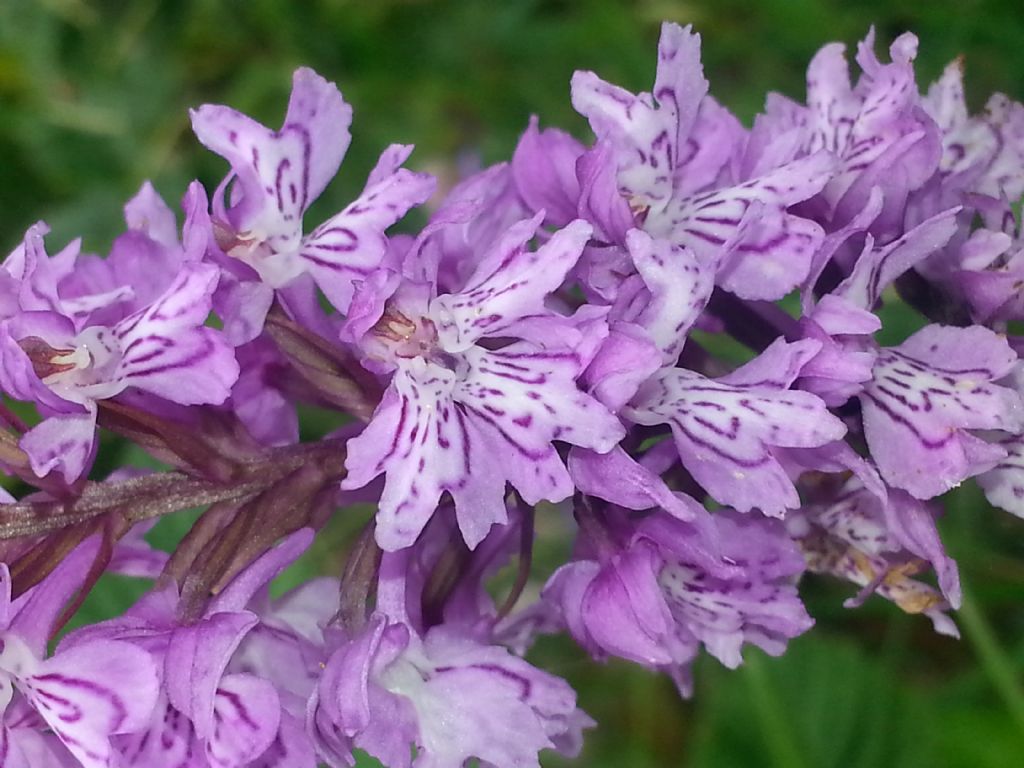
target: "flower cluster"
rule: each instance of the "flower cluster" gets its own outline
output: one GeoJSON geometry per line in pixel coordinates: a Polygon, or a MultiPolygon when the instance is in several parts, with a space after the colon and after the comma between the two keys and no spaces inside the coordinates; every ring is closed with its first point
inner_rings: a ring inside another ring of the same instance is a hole
{"type": "Polygon", "coordinates": [[[913,71],[917,39],[903,34],[880,61],[871,34],[857,47],[855,83],[840,45],[825,46],[809,65],[806,104],[772,94],[749,130],[709,94],[695,32],[663,25],[652,91],[635,94],[586,71],[572,77],[571,102],[594,131],[589,144],[532,119],[509,162],[486,168],[438,194],[434,177],[405,168],[411,146],[387,146],[357,199],[323,222],[308,222],[308,210],[339,170],[349,144],[352,111],[335,86],[307,68],[297,71],[282,128],[273,130],[224,105],[192,111],[194,134],[229,167],[213,194],[194,181],[183,198],[183,224],[148,183],[125,207],[126,228],[106,257],[83,253],[77,241],[49,255],[46,224],[36,223],[0,267],[0,468],[25,491],[18,500],[0,490],[0,764],[22,766],[349,767],[360,750],[393,767],[536,766],[544,748],[575,755],[591,722],[568,684],[523,658],[537,634],[564,631],[597,660],[615,656],[667,673],[687,696],[701,648],[732,669],[750,644],[776,655],[814,624],[797,591],[805,571],[851,582],[851,607],[877,594],[955,636],[959,577],[937,534],[938,497],[974,477],[992,504],[1024,518],[1024,335],[1024,239],[1018,205],[1024,191],[1024,107],[998,94],[979,116],[967,113],[958,62],[922,95],[913,71]],[[269,585],[335,516],[365,517],[338,571],[271,600],[269,585]],[[153,580],[151,590],[123,615],[59,636],[62,626],[105,571],[153,580]],[[571,559],[546,573],[531,567],[537,518],[562,519],[576,535],[571,559]],[[123,467],[100,480],[94,467],[103,432],[134,442],[166,466],[160,473],[123,467]],[[144,537],[156,517],[197,506],[204,511],[171,554],[152,549],[144,537]],[[924,318],[919,328],[894,347],[877,343],[881,306],[902,300],[924,318]],[[319,440],[300,440],[298,405],[343,415],[340,428],[319,440]],[[417,233],[388,232],[418,205],[428,221],[417,233]],[[724,336],[748,349],[747,362],[731,366],[720,352],[724,336]],[[515,585],[498,592],[494,575],[515,562],[515,585]],[[536,600],[519,604],[528,582],[541,578],[536,600]]]}

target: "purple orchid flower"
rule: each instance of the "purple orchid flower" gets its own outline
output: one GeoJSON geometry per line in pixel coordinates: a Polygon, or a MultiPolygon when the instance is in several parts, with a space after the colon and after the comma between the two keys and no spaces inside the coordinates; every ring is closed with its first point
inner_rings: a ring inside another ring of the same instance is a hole
{"type": "Polygon", "coordinates": [[[958,328],[930,325],[915,334],[901,345],[882,351],[874,368],[874,376],[861,395],[865,435],[871,452],[885,481],[919,499],[932,499],[970,477],[995,467],[1007,455],[1004,449],[977,436],[974,431],[998,429],[1017,434],[1024,430],[1024,403],[1014,390],[993,383],[1008,375],[1018,359],[1006,341],[984,327],[958,328]]]}
{"type": "Polygon", "coordinates": [[[0,266],[0,392],[35,407],[37,416],[0,401],[0,480],[0,627],[0,765],[18,768],[307,768],[354,765],[360,752],[397,767],[537,766],[545,748],[576,756],[589,720],[568,684],[523,659],[539,634],[567,632],[596,660],[616,657],[668,674],[685,696],[701,649],[734,669],[752,644],[775,656],[814,624],[796,590],[806,572],[853,583],[852,608],[876,594],[955,637],[960,575],[939,534],[940,496],[973,476],[990,502],[1024,518],[1024,249],[1017,201],[1024,190],[1024,107],[998,94],[978,116],[967,112],[959,63],[922,96],[915,80],[916,37],[898,36],[885,63],[874,54],[874,31],[857,47],[855,81],[838,43],[822,48],[808,68],[806,105],[772,93],[749,130],[710,95],[696,33],[665,23],[651,92],[634,94],[583,71],[573,76],[571,102],[595,133],[589,145],[532,117],[509,163],[469,163],[419,232],[387,236],[388,229],[434,191],[434,178],[404,168],[411,146],[388,146],[355,202],[311,229],[304,220],[346,156],[352,112],[336,87],[307,68],[296,71],[284,125],[275,131],[225,106],[204,105],[191,114],[195,135],[231,166],[211,202],[198,181],[187,188],[182,225],[148,182],[124,208],[125,228],[105,257],[83,254],[78,240],[49,257],[38,223],[0,266]],[[338,513],[360,526],[341,569],[271,599],[270,584],[338,513]],[[103,572],[153,580],[151,591],[122,615],[73,631],[48,652],[58,627],[103,572]],[[89,480],[100,425],[175,469],[116,469],[103,480],[89,480]],[[156,552],[144,538],[162,514],[205,507],[173,553],[156,552]],[[541,586],[534,567],[537,541],[576,536],[572,556],[541,586]],[[926,319],[898,339],[889,320],[899,300],[926,319]],[[308,439],[321,426],[298,416],[298,405],[325,409],[326,437],[308,439]]]}
{"type": "Polygon", "coordinates": [[[574,264],[591,230],[579,220],[557,233],[535,253],[525,247],[541,222],[540,216],[514,224],[488,252],[460,292],[432,297],[429,286],[409,282],[397,286],[397,276],[379,275],[365,284],[353,305],[366,306],[366,313],[351,313],[349,329],[375,364],[394,368],[393,380],[366,431],[349,442],[345,488],[359,488],[383,472],[386,480],[377,520],[377,540],[388,551],[410,545],[422,530],[445,490],[454,498],[462,535],[473,548],[494,524],[506,522],[505,485],[510,482],[527,503],[565,500],[572,492],[572,481],[551,442],[557,440],[606,453],[624,435],[620,423],[595,400],[578,389],[575,382],[586,365],[585,340],[569,319],[544,308],[544,301],[574,264]],[[573,344],[538,342],[553,326],[565,329],[563,338],[577,339],[573,344]]]}
{"type": "Polygon", "coordinates": [[[721,543],[723,559],[716,564],[705,556],[707,541],[700,529],[663,514],[655,514],[632,528],[619,524],[628,538],[627,544],[617,550],[597,542],[594,554],[577,559],[559,569],[545,587],[545,599],[558,607],[572,635],[597,658],[614,655],[668,672],[684,696],[691,693],[689,668],[701,645],[730,669],[740,665],[743,644],[751,643],[776,656],[784,651],[787,640],[807,630],[813,623],[798,599],[793,583],[804,567],[801,556],[786,537],[779,523],[722,511],[711,517],[714,534],[721,543]]]}
{"type": "Polygon", "coordinates": [[[60,649],[47,659],[47,643],[59,613],[83,581],[99,548],[95,537],[79,546],[41,583],[16,600],[11,601],[11,579],[6,565],[0,565],[0,711],[3,721],[0,756],[4,765],[22,768],[39,765],[80,765],[86,768],[112,768],[117,755],[110,738],[142,728],[152,712],[158,692],[158,673],[148,654],[130,644],[110,639],[93,639],[74,648],[60,649]],[[66,750],[60,748],[43,733],[47,728],[66,750]],[[78,762],[64,761],[67,752],[78,762]],[[45,754],[47,762],[31,762],[45,754]]]}
{"type": "Polygon", "coordinates": [[[33,471],[41,477],[56,469],[69,484],[85,473],[94,453],[97,403],[134,388],[183,405],[222,403],[240,371],[229,346],[218,331],[204,326],[219,273],[212,265],[185,263],[170,284],[155,300],[112,325],[87,325],[53,292],[46,297],[45,308],[32,309],[41,293],[32,285],[46,285],[51,266],[43,248],[41,229],[30,228],[24,244],[25,263],[31,265],[21,278],[23,313],[0,322],[0,357],[3,363],[0,386],[10,396],[39,405],[46,418],[22,437],[21,446],[30,457],[33,471]]]}
{"type": "Polygon", "coordinates": [[[112,641],[131,645],[151,658],[162,672],[158,698],[147,721],[116,742],[126,766],[176,766],[181,764],[222,768],[240,768],[249,764],[282,739],[290,741],[290,734],[281,735],[281,701],[274,684],[252,673],[231,670],[232,659],[246,637],[259,623],[259,616],[246,608],[257,593],[310,545],[311,532],[304,529],[289,537],[238,574],[209,604],[199,619],[184,625],[177,620],[178,593],[173,584],[152,591],[122,617],[79,630],[66,638],[60,647],[72,652],[92,642],[112,641]]]}
{"type": "Polygon", "coordinates": [[[823,402],[811,393],[788,389],[806,363],[818,350],[818,344],[808,341],[785,343],[780,340],[751,362],[724,377],[712,379],[681,368],[663,368],[642,386],[624,413],[632,422],[649,425],[669,424],[683,465],[713,498],[742,512],[756,508],[769,515],[781,516],[785,510],[800,506],[795,486],[773,454],[773,448],[807,448],[823,446],[844,436],[847,427],[827,410],[823,402]]]}
{"type": "Polygon", "coordinates": [[[350,765],[352,748],[356,746],[395,768],[458,768],[473,757],[492,765],[539,766],[537,752],[549,747],[572,753],[579,743],[579,732],[593,722],[575,707],[575,694],[564,681],[541,671],[498,646],[488,646],[442,626],[430,630],[422,640],[406,626],[377,613],[361,634],[342,644],[331,656],[309,708],[309,727],[316,736],[321,757],[335,767],[350,765]]]}
{"type": "Polygon", "coordinates": [[[819,225],[786,210],[818,193],[834,173],[834,160],[825,151],[770,168],[752,178],[731,178],[727,165],[732,151],[745,140],[734,119],[706,95],[708,86],[701,73],[699,36],[674,24],[664,24],[660,41],[657,75],[653,92],[636,96],[587,72],[577,72],[572,85],[574,107],[587,117],[599,143],[576,164],[581,180],[580,212],[611,242],[623,244],[627,230],[637,226],[655,238],[692,249],[701,265],[715,273],[718,284],[746,299],[778,299],[805,278],[824,234],[819,225]]]}
{"type": "Polygon", "coordinates": [[[352,296],[352,280],[361,280],[380,266],[388,248],[384,230],[433,193],[434,179],[401,168],[412,148],[396,144],[385,150],[359,198],[306,235],[303,231],[303,215],[337,172],[350,142],[351,109],[335,86],[307,68],[297,69],[283,128],[275,132],[229,107],[206,105],[192,112],[192,126],[201,143],[230,162],[232,171],[220,185],[212,207],[218,244],[224,252],[249,268],[229,282],[236,296],[224,298],[236,311],[227,313],[240,322],[238,342],[248,341],[258,333],[272,294],[268,290],[285,288],[307,274],[340,312],[346,312],[352,296]]]}

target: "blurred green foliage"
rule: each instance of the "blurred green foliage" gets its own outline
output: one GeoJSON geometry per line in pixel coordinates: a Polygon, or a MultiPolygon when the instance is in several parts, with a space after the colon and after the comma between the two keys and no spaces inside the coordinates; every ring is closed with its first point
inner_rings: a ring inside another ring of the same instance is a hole
{"type": "MultiPolygon", "coordinates": [[[[952,57],[964,55],[972,106],[979,107],[994,89],[1024,99],[1024,13],[1018,0],[911,3],[792,0],[693,0],[534,0],[423,2],[412,0],[228,0],[133,1],[5,0],[0,5],[0,230],[9,249],[31,222],[44,217],[55,229],[54,243],[82,235],[87,249],[102,252],[119,229],[121,205],[147,177],[173,202],[193,176],[213,185],[225,170],[219,159],[206,154],[190,135],[187,108],[206,102],[228,103],[272,125],[280,124],[294,67],[306,64],[337,81],[355,110],[354,141],[341,173],[310,216],[339,209],[361,185],[379,150],[394,140],[418,144],[411,165],[451,178],[462,168],[507,158],[530,114],[584,136],[585,125],[569,106],[568,81],[574,69],[587,68],[634,90],[650,87],[660,20],[692,22],[703,35],[705,69],[716,97],[748,121],[771,89],[801,98],[805,65],[820,45],[834,39],[853,45],[874,22],[881,47],[908,28],[921,37],[920,82],[928,83],[952,57]]],[[[904,615],[877,598],[855,612],[840,606],[850,589],[808,578],[804,593],[818,626],[779,660],[751,652],[741,670],[730,671],[705,658],[697,666],[694,700],[681,702],[668,680],[622,664],[593,665],[567,641],[544,639],[533,656],[577,686],[581,704],[599,723],[577,765],[820,768],[943,766],[1019,768],[1024,762],[1024,522],[990,509],[972,486],[954,492],[943,529],[968,585],[968,605],[958,616],[964,640],[935,637],[926,619],[904,615]]],[[[354,509],[332,526],[292,579],[336,567],[353,527],[370,512],[354,509]]],[[[87,602],[78,620],[93,620],[122,610],[138,593],[139,585],[111,578],[87,602]]],[[[163,521],[156,537],[166,545],[186,528],[188,517],[163,521]]]]}

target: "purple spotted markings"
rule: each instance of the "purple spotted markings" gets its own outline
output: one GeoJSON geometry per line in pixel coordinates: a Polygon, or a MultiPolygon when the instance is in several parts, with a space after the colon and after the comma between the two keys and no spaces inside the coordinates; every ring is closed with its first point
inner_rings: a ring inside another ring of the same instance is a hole
{"type": "Polygon", "coordinates": [[[624,434],[619,421],[575,384],[585,364],[581,351],[587,331],[544,307],[544,297],[560,283],[590,236],[590,227],[579,221],[560,231],[534,253],[525,247],[541,221],[537,218],[514,225],[483,260],[460,293],[429,297],[429,287],[405,285],[387,300],[377,323],[362,337],[361,344],[379,363],[394,368],[392,382],[366,430],[349,442],[345,488],[360,488],[381,473],[387,475],[377,518],[377,541],[389,551],[412,544],[435,510],[442,492],[452,496],[463,537],[471,547],[478,545],[493,524],[506,522],[506,483],[510,483],[528,504],[566,499],[574,486],[552,442],[560,441],[602,452],[610,450],[624,434]],[[539,321],[562,329],[570,344],[534,341],[539,321]]]}
{"type": "MultiPolygon", "coordinates": [[[[29,456],[34,471],[41,476],[56,470],[70,483],[82,475],[91,463],[95,444],[97,402],[113,398],[131,388],[183,405],[218,404],[226,400],[240,371],[232,350],[219,332],[204,325],[210,313],[219,273],[212,265],[186,261],[160,296],[113,325],[91,325],[88,318],[76,317],[55,294],[46,310],[33,311],[0,323],[0,357],[3,363],[0,383],[10,396],[43,406],[46,417],[22,437],[19,445],[29,456]]],[[[45,271],[49,265],[40,262],[36,270],[45,271]]],[[[39,237],[31,231],[27,239],[39,237]]]]}
{"type": "MultiPolygon", "coordinates": [[[[577,72],[572,81],[573,106],[588,119],[599,143],[592,152],[593,162],[613,165],[614,185],[632,215],[629,224],[673,245],[692,249],[701,265],[717,274],[718,284],[746,299],[779,299],[808,275],[814,254],[825,238],[821,225],[786,209],[819,193],[835,172],[835,159],[825,150],[773,166],[751,168],[749,173],[732,173],[725,166],[744,140],[737,120],[706,95],[708,85],[700,69],[700,37],[688,29],[666,24],[662,31],[654,92],[635,95],[602,80],[590,72],[577,72]]],[[[602,227],[606,232],[625,229],[608,221],[602,227]]],[[[595,210],[614,210],[606,204],[595,210]]]]}
{"type": "Polygon", "coordinates": [[[159,685],[157,667],[146,652],[127,643],[97,638],[74,648],[59,648],[47,658],[47,640],[61,608],[78,589],[97,550],[98,542],[95,536],[73,550],[47,578],[13,602],[11,575],[6,565],[0,563],[0,753],[3,765],[13,768],[32,768],[37,765],[79,765],[85,768],[113,768],[119,764],[111,738],[143,728],[155,702],[159,685]]]}
{"type": "Polygon", "coordinates": [[[383,152],[359,198],[305,235],[303,231],[303,215],[337,172],[350,142],[351,109],[335,86],[307,68],[296,72],[283,128],[275,131],[226,106],[206,105],[192,112],[192,126],[201,143],[230,162],[232,171],[222,183],[214,200],[213,215],[217,243],[224,252],[252,268],[265,287],[284,288],[307,274],[340,311],[346,311],[352,295],[352,281],[366,276],[380,265],[388,246],[384,231],[434,192],[434,178],[401,168],[413,148],[395,144],[383,152]]]}
{"type": "Polygon", "coordinates": [[[682,464],[715,500],[741,511],[756,509],[777,517],[801,503],[792,479],[772,451],[777,448],[816,448],[841,439],[847,430],[843,423],[828,411],[823,402],[812,393],[787,389],[805,362],[817,352],[817,342],[778,342],[753,361],[726,376],[714,379],[680,368],[663,368],[645,382],[623,414],[633,422],[646,425],[669,424],[682,464]]]}
{"type": "Polygon", "coordinates": [[[402,768],[457,768],[473,757],[492,765],[518,765],[539,768],[538,752],[549,747],[571,754],[578,751],[581,731],[594,722],[575,706],[575,693],[564,681],[538,669],[501,646],[483,644],[446,625],[434,627],[421,639],[406,626],[375,613],[365,629],[332,653],[310,706],[311,726],[322,751],[332,757],[332,766],[351,758],[351,748],[361,748],[387,765],[402,768]]]}
{"type": "Polygon", "coordinates": [[[147,182],[125,207],[125,227],[104,256],[84,252],[78,239],[48,255],[39,221],[0,265],[0,473],[0,569],[0,765],[4,768],[345,768],[369,756],[393,768],[537,767],[543,749],[576,756],[589,720],[567,684],[523,660],[538,634],[566,632],[598,662],[614,656],[665,674],[688,697],[701,653],[736,668],[751,645],[776,655],[813,623],[796,590],[806,571],[852,583],[849,608],[878,595],[951,636],[963,596],[957,567],[939,537],[940,495],[973,476],[989,501],[1024,519],[1024,250],[1017,205],[1024,187],[1024,106],[997,94],[980,116],[968,114],[958,63],[922,96],[913,69],[918,40],[908,33],[893,42],[888,63],[875,56],[873,31],[857,47],[853,80],[840,44],[825,46],[809,66],[806,104],[772,93],[749,129],[711,96],[694,31],[663,24],[651,92],[635,94],[583,71],[572,77],[571,102],[594,131],[589,142],[532,118],[510,161],[483,168],[447,189],[418,232],[389,229],[434,192],[436,179],[404,168],[412,146],[387,146],[355,200],[317,224],[307,219],[348,153],[352,112],[336,86],[307,68],[296,71],[283,125],[275,131],[226,106],[204,105],[191,113],[194,134],[231,168],[212,195],[196,180],[182,198],[183,223],[147,182]],[[377,505],[334,572],[271,600],[270,583],[300,558],[330,517],[377,505]],[[104,572],[153,580],[153,587],[123,614],[61,634],[63,624],[104,572]],[[145,540],[158,518],[188,506],[200,514],[173,552],[154,551],[145,540]],[[571,554],[536,595],[535,547],[555,536],[571,554]],[[885,347],[901,302],[921,314],[923,330],[885,347]],[[313,441],[300,406],[343,428],[313,441]],[[174,468],[163,472],[115,464],[146,453],[174,468]]]}
{"type": "Polygon", "coordinates": [[[1017,435],[999,440],[998,445],[1005,450],[1006,454],[993,469],[978,476],[978,484],[982,487],[989,502],[1019,517],[1024,518],[1024,439],[1017,435]]]}
{"type": "Polygon", "coordinates": [[[715,516],[715,523],[726,546],[726,558],[740,569],[740,574],[731,578],[716,577],[678,553],[665,552],[665,561],[657,576],[670,612],[682,637],[693,646],[692,655],[696,655],[698,641],[727,667],[734,668],[740,665],[742,647],[748,642],[773,655],[781,655],[789,639],[803,633],[813,625],[790,579],[803,571],[803,564],[792,545],[783,534],[777,522],[743,518],[725,513],[715,516]]]}
{"type": "Polygon", "coordinates": [[[1018,434],[1024,426],[1024,406],[1019,395],[1011,388],[994,383],[1009,374],[1018,358],[1003,338],[983,327],[959,328],[931,324],[897,347],[882,350],[875,364],[872,379],[861,394],[865,434],[871,454],[886,482],[920,499],[930,499],[960,484],[964,480],[998,466],[1007,456],[1007,450],[978,433],[985,430],[1002,430],[1018,434]]]}

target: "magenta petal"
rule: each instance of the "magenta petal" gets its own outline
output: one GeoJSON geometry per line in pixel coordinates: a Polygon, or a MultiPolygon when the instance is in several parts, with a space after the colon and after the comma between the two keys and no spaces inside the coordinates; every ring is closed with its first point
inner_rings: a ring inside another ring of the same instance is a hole
{"type": "Polygon", "coordinates": [[[757,357],[716,380],[733,386],[752,387],[764,387],[778,389],[784,389],[792,385],[802,371],[804,367],[819,351],[819,344],[812,340],[803,340],[795,342],[787,342],[779,337],[757,357]]]}
{"type": "Polygon", "coordinates": [[[886,522],[890,532],[902,547],[932,564],[941,590],[952,608],[959,609],[962,598],[959,575],[956,563],[946,554],[935,524],[935,511],[926,504],[901,491],[894,490],[889,493],[888,502],[885,506],[886,522]]]}
{"type": "Polygon", "coordinates": [[[586,623],[583,609],[585,592],[601,570],[601,565],[593,560],[582,559],[573,561],[559,567],[546,583],[542,592],[542,597],[546,605],[553,606],[553,613],[559,614],[559,625],[562,621],[573,638],[591,654],[597,656],[604,656],[603,652],[590,635],[586,623]]]}
{"type": "Polygon", "coordinates": [[[302,528],[289,535],[279,544],[271,548],[250,564],[230,581],[209,603],[207,613],[211,614],[243,611],[257,594],[305,552],[313,542],[314,532],[311,528],[302,528]]]}
{"type": "Polygon", "coordinates": [[[354,282],[353,297],[339,334],[342,341],[358,345],[382,317],[386,303],[395,293],[399,286],[400,274],[387,269],[380,269],[372,272],[363,280],[354,282]]]}
{"type": "Polygon", "coordinates": [[[1016,391],[991,383],[1005,376],[1016,362],[1016,355],[1003,338],[980,326],[964,328],[930,325],[915,334],[898,347],[882,350],[874,369],[874,377],[861,394],[865,435],[873,457],[885,481],[921,500],[937,496],[971,476],[994,468],[1006,454],[997,444],[989,444],[970,434],[968,430],[999,429],[1014,433],[1024,430],[1024,405],[1016,391]]]}
{"type": "MultiPolygon", "coordinates": [[[[805,315],[811,312],[814,304],[814,288],[823,272],[839,249],[845,245],[853,236],[866,230],[880,213],[883,205],[883,194],[878,187],[872,189],[863,209],[854,216],[842,228],[828,233],[813,257],[808,276],[801,290],[801,307],[805,315]]],[[[830,293],[821,299],[828,299],[830,293]]]]}
{"type": "Polygon", "coordinates": [[[960,209],[955,208],[936,215],[914,228],[898,239],[882,247],[872,249],[873,239],[869,236],[864,252],[857,261],[852,273],[833,293],[857,306],[870,311],[880,298],[883,290],[898,277],[929,255],[946,244],[954,234],[957,228],[956,215],[960,209]]]}
{"type": "Polygon", "coordinates": [[[578,211],[580,217],[592,223],[595,228],[595,238],[606,243],[622,244],[628,231],[635,226],[635,218],[628,202],[619,192],[613,149],[607,142],[599,141],[592,149],[584,153],[577,161],[577,174],[581,189],[578,211]]]}
{"type": "Polygon", "coordinates": [[[665,364],[673,364],[678,359],[689,331],[708,303],[714,286],[715,273],[713,268],[699,264],[693,252],[686,248],[673,245],[664,240],[655,240],[641,230],[632,230],[627,235],[626,244],[635,265],[650,294],[649,302],[635,321],[647,330],[662,353],[665,364]]]}
{"type": "Polygon", "coordinates": [[[375,716],[361,732],[355,736],[354,742],[357,747],[364,750],[385,765],[396,768],[408,768],[411,764],[411,751],[410,746],[416,742],[417,734],[414,711],[408,700],[400,696],[394,695],[375,686],[369,691],[369,700],[375,716]]]}
{"type": "Polygon", "coordinates": [[[250,280],[240,280],[224,270],[212,299],[213,307],[224,322],[224,336],[234,345],[238,346],[254,340],[262,331],[267,314],[273,302],[274,292],[272,288],[264,283],[250,280]]]}
{"type": "Polygon", "coordinates": [[[44,420],[27,432],[18,444],[28,455],[34,473],[42,478],[52,471],[58,472],[67,483],[72,483],[84,474],[92,461],[96,445],[96,414],[94,408],[87,413],[52,416],[44,420]]]}
{"type": "Polygon", "coordinates": [[[278,735],[273,743],[255,760],[248,764],[247,768],[281,768],[286,765],[290,768],[315,768],[318,764],[314,749],[301,721],[282,710],[278,735]]]}
{"type": "MultiPolygon", "coordinates": [[[[37,658],[45,657],[47,645],[54,629],[54,624],[70,599],[82,585],[100,549],[100,536],[94,535],[86,539],[65,556],[43,581],[19,597],[9,608],[8,623],[3,626],[19,637],[37,658]]],[[[3,588],[6,592],[6,599],[10,598],[9,572],[4,567],[3,588]]]]}
{"type": "Polygon", "coordinates": [[[577,140],[565,132],[555,129],[538,130],[538,119],[533,115],[526,131],[520,139],[511,162],[511,169],[518,191],[528,205],[535,211],[544,210],[547,216],[547,222],[557,227],[565,226],[576,217],[577,205],[580,194],[579,183],[576,176],[576,162],[585,149],[577,140]]]}
{"type": "Polygon", "coordinates": [[[347,313],[353,294],[353,281],[363,279],[381,265],[387,251],[387,240],[383,232],[405,215],[409,209],[426,201],[434,191],[435,179],[427,174],[415,173],[396,165],[404,160],[411,148],[393,144],[382,156],[360,197],[316,228],[302,240],[299,256],[323,293],[340,312],[347,313]]]}
{"type": "Polygon", "coordinates": [[[336,173],[347,150],[350,139],[348,126],[351,121],[351,108],[345,102],[337,87],[310,69],[302,67],[294,72],[292,89],[283,127],[279,135],[294,130],[298,135],[304,133],[308,153],[303,159],[308,165],[304,170],[308,175],[308,189],[305,196],[310,200],[317,198],[336,173]]]}
{"type": "Polygon", "coordinates": [[[529,316],[551,314],[545,309],[544,300],[562,284],[566,275],[575,264],[592,232],[591,226],[582,220],[576,220],[556,233],[534,253],[525,246],[534,235],[541,222],[541,213],[533,218],[516,223],[481,260],[477,268],[459,293],[439,296],[432,302],[430,312],[438,321],[437,329],[440,340],[448,352],[455,353],[465,351],[482,336],[498,336],[515,322],[529,316]]]}
{"type": "Polygon", "coordinates": [[[670,664],[674,659],[666,650],[666,638],[670,631],[672,619],[657,579],[662,564],[653,547],[638,545],[617,556],[599,572],[590,584],[583,597],[583,616],[589,635],[606,652],[644,664],[670,664]]]}
{"type": "Polygon", "coordinates": [[[183,405],[223,403],[240,372],[231,347],[219,332],[203,326],[211,310],[212,296],[219,278],[219,270],[209,264],[186,264],[167,291],[151,305],[114,326],[113,333],[120,345],[122,356],[113,380],[125,386],[134,386],[183,405]]]}
{"type": "Polygon", "coordinates": [[[280,704],[276,690],[269,682],[248,674],[234,674],[223,677],[217,690],[214,703],[214,719],[217,725],[206,741],[206,752],[211,768],[240,768],[265,752],[277,736],[281,713],[280,704]]]}
{"type": "Polygon", "coordinates": [[[111,764],[112,752],[109,737],[114,734],[132,732],[145,726],[156,702],[159,683],[155,664],[148,653],[128,643],[109,641],[93,641],[62,652],[39,664],[37,671],[27,680],[26,695],[58,736],[85,768],[106,768],[111,764]]]}
{"type": "Polygon", "coordinates": [[[81,764],[52,733],[43,733],[31,727],[11,727],[6,724],[0,728],[0,764],[7,768],[81,768],[81,764]]]}
{"type": "Polygon", "coordinates": [[[1006,456],[992,469],[978,477],[978,484],[982,487],[989,502],[1019,517],[1024,518],[1024,439],[1020,435],[1000,440],[1000,445],[1006,452],[1006,456]]]}
{"type": "Polygon", "coordinates": [[[604,454],[574,447],[569,454],[568,466],[576,488],[582,493],[600,498],[629,509],[642,510],[659,507],[681,520],[691,520],[703,510],[694,500],[673,493],[659,476],[635,461],[619,446],[604,454]]]}
{"type": "Polygon", "coordinates": [[[352,735],[366,727],[372,716],[370,705],[370,676],[387,622],[383,615],[375,614],[366,628],[356,637],[332,655],[319,684],[321,691],[321,705],[346,735],[352,735]]]}
{"type": "Polygon", "coordinates": [[[374,614],[369,623],[358,635],[335,652],[328,662],[311,702],[315,708],[311,710],[314,735],[318,738],[322,756],[335,755],[345,760],[353,744],[391,765],[410,766],[410,746],[416,739],[414,717],[407,701],[380,688],[374,678],[379,667],[401,652],[410,637],[404,625],[388,625],[384,615],[374,614]]]}
{"type": "Polygon", "coordinates": [[[139,578],[155,580],[160,576],[169,558],[169,554],[151,546],[144,537],[157,521],[154,519],[135,524],[117,543],[107,569],[109,572],[139,578]]]}
{"type": "Polygon", "coordinates": [[[247,612],[233,613],[216,613],[193,624],[175,629],[167,649],[165,664],[165,684],[170,703],[191,720],[199,739],[210,738],[215,728],[216,692],[228,662],[245,635],[257,622],[257,616],[247,612]]]}
{"type": "Polygon", "coordinates": [[[151,239],[168,248],[178,247],[178,235],[175,215],[149,181],[146,181],[132,199],[124,207],[125,220],[129,228],[146,233],[151,239]]]}
{"type": "Polygon", "coordinates": [[[294,75],[293,88],[285,123],[280,131],[272,131],[240,113],[226,107],[206,105],[192,112],[192,127],[204,146],[228,159],[242,189],[243,201],[233,211],[231,224],[241,231],[260,230],[264,236],[293,242],[301,231],[301,215],[335,174],[348,147],[351,110],[336,87],[309,69],[301,68],[294,75]]]}
{"type": "Polygon", "coordinates": [[[299,441],[299,424],[295,403],[279,386],[279,377],[288,364],[269,339],[265,338],[236,349],[235,354],[240,366],[240,375],[232,389],[230,406],[251,436],[261,445],[270,446],[293,445],[299,441]]]}
{"type": "Polygon", "coordinates": [[[659,41],[656,77],[652,94],[661,108],[667,110],[673,118],[674,130],[673,142],[676,152],[676,162],[681,164],[685,144],[698,117],[698,111],[710,85],[704,77],[700,58],[701,42],[700,35],[693,32],[691,26],[683,27],[670,23],[663,23],[659,41]]]}
{"type": "Polygon", "coordinates": [[[80,405],[66,400],[43,383],[35,372],[30,358],[18,343],[22,339],[33,336],[58,339],[64,342],[72,337],[74,330],[69,319],[55,313],[40,313],[23,313],[12,320],[0,322],[0,390],[15,399],[37,403],[56,413],[84,413],[86,409],[80,405]]]}
{"type": "Polygon", "coordinates": [[[640,327],[630,323],[620,322],[613,325],[585,371],[584,378],[592,395],[612,412],[616,413],[633,398],[641,384],[661,367],[663,355],[650,339],[650,334],[640,327]]]}
{"type": "MultiPolygon", "coordinates": [[[[38,222],[27,230],[22,243],[3,262],[2,271],[14,279],[12,286],[17,291],[18,305],[22,311],[54,311],[60,309],[60,300],[57,293],[57,284],[62,276],[57,265],[57,257],[50,258],[45,249],[43,238],[49,231],[49,227],[43,222],[38,222]]],[[[68,255],[73,257],[77,253],[77,249],[73,252],[68,250],[68,255]]]]}
{"type": "Polygon", "coordinates": [[[165,695],[161,693],[146,729],[116,738],[115,742],[124,764],[133,768],[207,768],[205,757],[196,743],[193,728],[188,718],[170,706],[165,695]]]}

